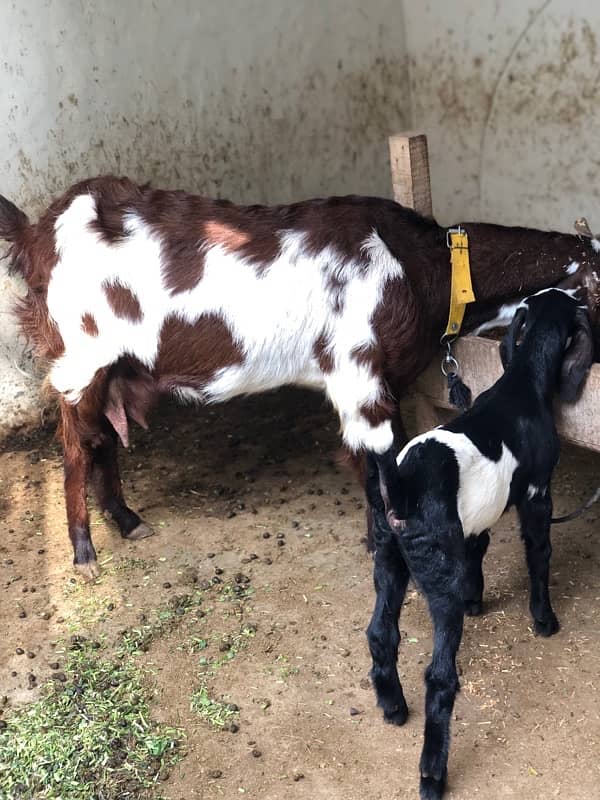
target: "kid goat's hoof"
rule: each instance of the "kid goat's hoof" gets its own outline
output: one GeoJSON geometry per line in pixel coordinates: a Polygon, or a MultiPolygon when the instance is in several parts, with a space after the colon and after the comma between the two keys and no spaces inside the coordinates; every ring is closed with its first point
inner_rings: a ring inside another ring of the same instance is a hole
{"type": "Polygon", "coordinates": [[[560,626],[558,620],[554,614],[553,614],[544,621],[534,620],[534,630],[536,634],[544,637],[548,637],[558,632],[560,626]]]}
{"type": "Polygon", "coordinates": [[[97,560],[92,560],[87,562],[74,564],[75,568],[87,583],[95,581],[95,579],[99,577],[100,571],[97,560]]]}
{"type": "Polygon", "coordinates": [[[404,701],[404,704],[399,704],[393,709],[384,711],[384,721],[387,723],[399,726],[403,725],[407,720],[409,714],[407,705],[404,701]]]}
{"type": "Polygon", "coordinates": [[[138,540],[149,537],[155,534],[155,531],[147,524],[142,522],[135,528],[127,534],[124,534],[124,538],[131,540],[138,540]]]}
{"type": "Polygon", "coordinates": [[[445,786],[446,782],[445,778],[439,779],[422,775],[420,782],[420,800],[441,800],[445,790],[445,786]]]}
{"type": "Polygon", "coordinates": [[[465,615],[470,616],[478,616],[482,614],[483,608],[483,604],[481,600],[474,601],[465,603],[465,615]]]}

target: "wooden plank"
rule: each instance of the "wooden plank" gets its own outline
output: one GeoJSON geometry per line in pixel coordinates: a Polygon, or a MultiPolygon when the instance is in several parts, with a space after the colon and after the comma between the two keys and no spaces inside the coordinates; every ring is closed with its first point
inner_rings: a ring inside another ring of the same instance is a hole
{"type": "Polygon", "coordinates": [[[415,393],[415,410],[417,433],[423,433],[443,424],[456,415],[447,410],[440,407],[431,399],[421,392],[415,393]]]}
{"type": "MultiPolygon", "coordinates": [[[[600,419],[598,413],[598,399],[600,395],[600,364],[593,364],[579,400],[573,405],[556,403],[555,416],[558,432],[565,441],[596,451],[600,453],[600,419]]],[[[471,389],[475,397],[494,383],[501,375],[503,371],[499,354],[499,342],[481,337],[464,337],[455,342],[454,353],[460,365],[462,378],[471,389]]],[[[417,391],[423,394],[428,401],[438,408],[452,410],[453,406],[448,402],[446,381],[441,374],[438,364],[434,362],[416,381],[417,391]]]]}
{"type": "Polygon", "coordinates": [[[405,132],[389,137],[389,144],[392,180],[394,199],[403,205],[412,208],[421,214],[432,217],[432,207],[427,139],[423,133],[417,132],[405,132]]]}

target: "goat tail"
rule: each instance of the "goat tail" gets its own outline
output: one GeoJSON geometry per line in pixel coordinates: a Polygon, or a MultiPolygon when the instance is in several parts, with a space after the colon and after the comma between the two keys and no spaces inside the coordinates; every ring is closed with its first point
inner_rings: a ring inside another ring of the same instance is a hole
{"type": "Polygon", "coordinates": [[[0,239],[7,241],[11,243],[19,242],[22,238],[25,231],[29,226],[29,220],[26,214],[10,201],[0,194],[0,239]]]}

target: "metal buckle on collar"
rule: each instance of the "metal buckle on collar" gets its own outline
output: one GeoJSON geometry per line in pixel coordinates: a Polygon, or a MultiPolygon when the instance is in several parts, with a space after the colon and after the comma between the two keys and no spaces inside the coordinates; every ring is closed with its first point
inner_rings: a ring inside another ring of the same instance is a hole
{"type": "MultiPolygon", "coordinates": [[[[448,228],[446,231],[446,244],[449,250],[453,247],[451,240],[451,234],[464,234],[465,230],[459,225],[452,228],[448,228]]],[[[464,248],[459,248],[462,249],[464,248]]]]}

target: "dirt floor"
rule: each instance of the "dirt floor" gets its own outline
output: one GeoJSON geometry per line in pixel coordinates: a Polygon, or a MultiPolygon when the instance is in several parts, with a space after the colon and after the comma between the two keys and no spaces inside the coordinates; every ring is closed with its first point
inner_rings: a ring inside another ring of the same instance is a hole
{"type": "MultiPolygon", "coordinates": [[[[151,640],[140,660],[153,668],[154,716],[185,729],[187,754],[159,789],[170,800],[248,797],[257,800],[391,800],[418,797],[417,765],[422,741],[424,692],[422,677],[431,649],[429,618],[421,597],[409,590],[401,620],[400,671],[411,715],[403,729],[384,725],[368,681],[369,657],[364,633],[373,605],[371,561],[361,541],[364,530],[364,501],[351,473],[334,460],[339,442],[336,419],[318,395],[287,390],[208,409],[164,409],[151,433],[138,432],[122,463],[126,493],[131,505],[156,529],[157,536],[135,543],[124,542],[93,508],[92,531],[103,573],[96,585],[83,585],[73,573],[64,515],[60,453],[49,432],[16,440],[0,454],[0,506],[5,520],[0,549],[0,639],[0,692],[8,709],[36,698],[40,686],[63,663],[63,641],[73,634],[114,637],[119,631],[140,626],[173,598],[199,588],[207,593],[203,610],[151,640]],[[192,696],[201,685],[206,696],[231,702],[233,723],[191,709],[192,696]],[[218,587],[240,586],[235,605],[223,603],[218,587]],[[220,667],[206,672],[207,655],[220,667]]],[[[600,798],[600,539],[597,508],[582,520],[555,528],[551,592],[562,630],[549,641],[532,635],[528,610],[527,573],[513,515],[508,514],[494,532],[486,561],[485,614],[467,621],[459,658],[462,686],[454,712],[448,798],[452,800],[514,798],[600,798]]],[[[555,480],[555,511],[569,511],[591,493],[600,480],[600,456],[566,447],[555,480]]]]}

